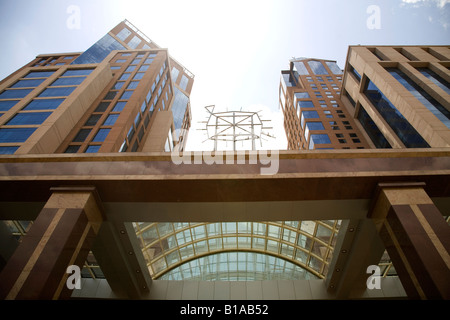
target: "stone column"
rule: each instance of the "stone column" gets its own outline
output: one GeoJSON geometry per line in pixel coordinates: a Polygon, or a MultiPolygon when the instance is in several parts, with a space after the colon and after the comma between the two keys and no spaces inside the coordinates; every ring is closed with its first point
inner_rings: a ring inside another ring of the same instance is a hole
{"type": "Polygon", "coordinates": [[[398,184],[380,184],[378,190],[373,207],[369,215],[375,222],[378,230],[409,299],[450,299],[450,227],[424,190],[425,185],[421,183],[400,183],[398,184]]]}
{"type": "Polygon", "coordinates": [[[67,288],[66,283],[68,277],[67,266],[76,265],[82,268],[93,241],[103,219],[101,204],[94,187],[69,187],[52,189],[53,193],[26,235],[0,274],[0,299],[64,299],[70,297],[72,291],[67,288]]]}

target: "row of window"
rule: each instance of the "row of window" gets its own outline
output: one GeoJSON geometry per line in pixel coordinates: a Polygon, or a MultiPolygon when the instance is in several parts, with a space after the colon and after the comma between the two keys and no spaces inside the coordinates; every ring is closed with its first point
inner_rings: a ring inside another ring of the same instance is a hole
{"type": "MultiPolygon", "coordinates": [[[[68,70],[53,82],[36,97],[7,121],[0,129],[0,143],[23,143],[34,133],[38,126],[42,124],[65,99],[92,71],[92,69],[76,69],[72,70],[68,70]]],[[[11,98],[23,98],[50,77],[56,71],[32,71],[16,82],[0,94],[0,99],[11,98]],[[26,89],[14,89],[16,88],[28,88],[26,89]]],[[[21,100],[0,100],[0,111],[8,111],[21,100]]],[[[0,150],[1,154],[13,154],[20,146],[3,146],[0,150]]]]}
{"type": "MultiPolygon", "coordinates": [[[[132,49],[136,49],[141,43],[143,40],[139,36],[135,35],[127,42],[126,42],[128,46],[132,49]]],[[[116,36],[122,41],[125,42],[129,37],[132,33],[128,28],[124,27],[116,36]]],[[[150,49],[150,48],[147,43],[144,43],[143,49],[150,49]]]]}

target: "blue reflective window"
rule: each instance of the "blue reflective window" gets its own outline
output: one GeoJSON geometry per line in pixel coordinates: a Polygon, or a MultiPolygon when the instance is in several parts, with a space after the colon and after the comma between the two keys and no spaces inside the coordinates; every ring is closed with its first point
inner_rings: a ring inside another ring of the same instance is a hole
{"type": "Polygon", "coordinates": [[[138,72],[145,72],[147,69],[148,71],[149,65],[143,65],[139,68],[138,72]]]}
{"type": "Polygon", "coordinates": [[[139,83],[139,81],[131,81],[128,86],[127,89],[133,89],[137,88],[137,87],[139,83]]]}
{"type": "Polygon", "coordinates": [[[127,80],[129,78],[130,74],[131,73],[126,73],[122,74],[122,76],[118,79],[121,80],[127,80]]]}
{"type": "Polygon", "coordinates": [[[319,118],[319,115],[317,111],[302,111],[301,114],[301,125],[304,129],[305,119],[307,119],[319,118]]]}
{"type": "Polygon", "coordinates": [[[186,90],[189,80],[185,75],[183,75],[180,82],[180,87],[184,90],[186,90]]]}
{"type": "Polygon", "coordinates": [[[111,116],[110,114],[104,122],[103,125],[106,126],[110,126],[114,125],[116,121],[119,116],[119,114],[111,114],[111,116]]]}
{"type": "Polygon", "coordinates": [[[143,72],[138,72],[138,74],[137,72],[133,78],[134,80],[138,80],[142,79],[145,73],[143,72]]]}
{"type": "Polygon", "coordinates": [[[56,71],[32,71],[22,78],[46,78],[53,74],[56,71]]]}
{"type": "Polygon", "coordinates": [[[125,27],[116,35],[120,40],[125,41],[127,38],[131,33],[131,31],[125,27]]]}
{"type": "Polygon", "coordinates": [[[15,115],[12,119],[7,122],[7,125],[37,125],[41,124],[50,116],[51,112],[34,112],[30,113],[19,113],[15,115]]]}
{"type": "Polygon", "coordinates": [[[310,96],[308,92],[297,92],[295,93],[294,94],[296,99],[299,99],[310,98],[310,96]]]}
{"type": "Polygon", "coordinates": [[[317,61],[311,60],[312,61],[308,61],[308,63],[310,67],[314,74],[319,75],[329,74],[328,73],[326,69],[323,65],[321,61],[317,61]]]}
{"type": "Polygon", "coordinates": [[[16,88],[31,87],[35,87],[39,86],[42,82],[46,80],[47,79],[34,79],[30,80],[20,80],[10,87],[12,88],[16,88]]]}
{"type": "Polygon", "coordinates": [[[300,101],[298,102],[299,108],[314,108],[314,105],[312,101],[300,101]]]}
{"type": "Polygon", "coordinates": [[[19,147],[20,146],[0,146],[0,154],[14,154],[16,152],[19,147]]]}
{"type": "Polygon", "coordinates": [[[103,37],[87,50],[72,62],[71,64],[80,64],[99,63],[105,59],[108,55],[108,54],[114,50],[126,50],[126,48],[118,42],[118,41],[108,34],[103,37]]]}
{"type": "Polygon", "coordinates": [[[108,107],[110,103],[111,102],[100,102],[98,106],[97,107],[94,112],[102,112],[106,111],[106,110],[108,107]]]}
{"type": "Polygon", "coordinates": [[[450,112],[423,89],[412,80],[404,73],[400,70],[396,68],[387,68],[387,71],[395,78],[415,97],[444,124],[450,129],[450,112]]]}
{"type": "Polygon", "coordinates": [[[52,86],[64,86],[73,85],[77,85],[81,84],[86,77],[71,77],[67,78],[60,78],[55,81],[50,85],[52,86]]]}
{"type": "Polygon", "coordinates": [[[358,82],[362,81],[361,80],[361,75],[352,67],[354,66],[349,65],[348,68],[349,72],[355,77],[358,82]]]}
{"type": "Polygon", "coordinates": [[[73,70],[68,70],[60,77],[73,76],[86,76],[92,73],[93,69],[71,69],[73,70]]]}
{"type": "Polygon", "coordinates": [[[142,60],[139,58],[135,59],[131,62],[132,65],[136,65],[140,63],[139,62],[142,60]]]}
{"type": "Polygon", "coordinates": [[[325,130],[324,126],[323,126],[322,122],[307,122],[306,124],[307,128],[311,131],[312,130],[325,130]]]}
{"type": "Polygon", "coordinates": [[[53,110],[57,108],[64,100],[65,99],[36,99],[32,101],[22,110],[53,110]]]}
{"type": "Polygon", "coordinates": [[[86,153],[97,153],[99,150],[101,146],[97,145],[91,145],[93,146],[88,146],[85,152],[86,153]]]}
{"type": "MultiPolygon", "coordinates": [[[[171,110],[173,114],[174,123],[176,132],[176,134],[178,134],[182,127],[183,120],[185,115],[189,100],[188,96],[187,96],[181,91],[176,87],[174,87],[174,101],[171,110]]],[[[152,108],[151,110],[148,111],[152,111],[152,108]]]]}
{"type": "Polygon", "coordinates": [[[340,68],[337,64],[336,62],[331,62],[330,61],[326,62],[327,65],[333,74],[342,74],[342,70],[340,68]]]}
{"type": "Polygon", "coordinates": [[[303,62],[299,61],[294,61],[296,62],[293,62],[294,71],[301,75],[308,75],[309,73],[306,67],[303,62]]]}
{"type": "Polygon", "coordinates": [[[126,72],[130,72],[130,73],[135,70],[136,67],[134,66],[131,66],[127,67],[128,68],[124,71],[126,72]]]}
{"type": "Polygon", "coordinates": [[[70,95],[75,89],[77,87],[54,87],[52,88],[48,88],[43,91],[39,96],[40,97],[61,97],[70,95]]]}
{"type": "Polygon", "coordinates": [[[129,46],[133,49],[137,48],[138,46],[142,41],[138,36],[134,36],[130,41],[128,44],[128,46],[129,46]]]}
{"type": "Polygon", "coordinates": [[[147,58],[144,62],[144,64],[149,65],[153,62],[153,59],[149,58],[147,58]]]}
{"type": "Polygon", "coordinates": [[[11,100],[7,101],[0,101],[0,111],[7,111],[9,110],[20,101],[18,100],[11,100]]]}
{"type": "Polygon", "coordinates": [[[121,112],[126,104],[126,102],[119,101],[119,103],[118,101],[112,111],[115,112],[121,112]]]}
{"type": "Polygon", "coordinates": [[[0,95],[0,99],[1,99],[22,98],[29,94],[33,89],[16,89],[12,90],[7,90],[3,91],[0,95]]]}
{"type": "Polygon", "coordinates": [[[118,90],[122,88],[122,87],[125,82],[121,81],[119,81],[115,83],[112,89],[118,90]]]}
{"type": "Polygon", "coordinates": [[[124,91],[124,92],[120,98],[120,100],[128,100],[132,95],[134,91],[124,91]]]}
{"type": "Polygon", "coordinates": [[[417,68],[418,72],[419,71],[425,76],[433,82],[442,89],[448,94],[450,94],[450,85],[448,81],[447,81],[443,78],[433,71],[427,68],[417,68]]]}
{"type": "Polygon", "coordinates": [[[418,148],[429,147],[428,144],[398,110],[371,81],[368,81],[364,90],[364,93],[373,105],[404,144],[409,148],[418,148]]]}
{"type": "Polygon", "coordinates": [[[296,85],[296,83],[294,79],[291,74],[292,73],[282,73],[282,77],[281,78],[282,84],[284,88],[287,87],[295,87],[296,85]]]}
{"type": "Polygon", "coordinates": [[[110,131],[110,129],[100,129],[97,133],[93,140],[91,141],[96,142],[103,142],[106,138],[110,131]]]}
{"type": "Polygon", "coordinates": [[[392,148],[390,144],[386,139],[375,123],[367,113],[363,107],[361,107],[357,117],[363,127],[376,147],[377,148],[392,148]]]}
{"type": "Polygon", "coordinates": [[[327,134],[311,134],[309,149],[314,149],[315,145],[320,144],[329,144],[332,142],[327,134]]]}
{"type": "Polygon", "coordinates": [[[36,129],[37,128],[1,128],[0,131],[0,142],[3,143],[21,142],[25,142],[31,135],[36,129]]]}
{"type": "Polygon", "coordinates": [[[175,67],[173,67],[171,72],[171,76],[173,81],[176,82],[179,74],[179,70],[175,67]]]}

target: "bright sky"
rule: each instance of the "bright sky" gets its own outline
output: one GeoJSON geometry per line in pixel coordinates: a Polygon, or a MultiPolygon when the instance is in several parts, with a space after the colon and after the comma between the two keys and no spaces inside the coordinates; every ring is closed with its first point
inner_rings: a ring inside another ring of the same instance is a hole
{"type": "Polygon", "coordinates": [[[278,90],[281,70],[288,69],[288,60],[293,57],[311,57],[335,60],[343,69],[349,45],[429,45],[450,44],[450,0],[226,0],[222,1],[210,0],[129,0],[125,1],[103,0],[52,0],[0,0],[0,27],[3,32],[0,65],[0,78],[2,79],[40,54],[84,51],[122,20],[127,19],[160,46],[169,49],[169,53],[196,76],[191,97],[193,125],[189,133],[188,149],[210,149],[207,145],[200,145],[201,140],[198,121],[205,120],[204,106],[215,105],[217,110],[262,110],[264,119],[272,119],[273,133],[277,138],[264,144],[264,149],[286,149],[286,142],[281,113],[278,106],[278,90]],[[75,18],[79,20],[79,25],[73,23],[75,18]]]}

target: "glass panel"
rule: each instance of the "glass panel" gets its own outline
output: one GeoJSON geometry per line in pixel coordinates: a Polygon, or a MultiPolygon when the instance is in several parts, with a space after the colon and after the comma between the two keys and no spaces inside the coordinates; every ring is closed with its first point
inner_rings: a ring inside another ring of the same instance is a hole
{"type": "Polygon", "coordinates": [[[420,148],[429,147],[428,143],[426,142],[396,108],[371,81],[368,81],[365,88],[364,93],[385,120],[407,148],[420,148]]]}
{"type": "Polygon", "coordinates": [[[99,63],[105,59],[109,53],[115,50],[123,50],[127,49],[111,36],[107,34],[92,46],[70,64],[80,64],[99,63]]]}
{"type": "Polygon", "coordinates": [[[103,142],[106,138],[106,137],[110,131],[110,129],[100,129],[97,133],[93,140],[91,141],[96,142],[103,142]]]}
{"type": "Polygon", "coordinates": [[[53,86],[63,86],[74,85],[78,85],[82,83],[85,78],[86,77],[71,77],[69,78],[60,78],[55,81],[50,85],[53,86]]]}
{"type": "Polygon", "coordinates": [[[71,69],[73,70],[68,70],[60,77],[71,76],[86,76],[92,73],[93,69],[71,69]]]}
{"type": "Polygon", "coordinates": [[[294,69],[299,75],[308,75],[309,73],[306,67],[303,62],[299,61],[295,61],[294,63],[293,61],[294,69]]]}
{"type": "Polygon", "coordinates": [[[449,82],[430,69],[426,68],[417,68],[418,72],[419,71],[425,76],[433,82],[442,89],[448,94],[450,94],[450,86],[449,82]]]}
{"type": "Polygon", "coordinates": [[[118,112],[122,111],[127,102],[123,102],[119,101],[119,103],[118,101],[112,111],[113,112],[118,112]]]}
{"type": "Polygon", "coordinates": [[[14,154],[17,150],[20,147],[16,146],[0,146],[0,154],[14,154]]]}
{"type": "Polygon", "coordinates": [[[62,97],[70,95],[76,88],[77,87],[55,87],[53,88],[48,88],[43,91],[39,96],[40,97],[62,97]]]}
{"type": "Polygon", "coordinates": [[[180,82],[180,87],[184,90],[186,90],[189,80],[185,75],[183,75],[180,82]]]}
{"type": "Polygon", "coordinates": [[[23,78],[37,78],[44,77],[46,78],[53,74],[56,71],[33,71],[29,73],[23,78]]]}
{"type": "Polygon", "coordinates": [[[8,125],[37,125],[41,124],[50,116],[51,112],[35,112],[31,113],[20,113],[16,114],[13,118],[6,123],[8,125]]]}
{"type": "Polygon", "coordinates": [[[0,111],[7,111],[11,109],[14,105],[16,105],[19,100],[12,100],[8,101],[0,101],[0,111]]]}
{"type": "Polygon", "coordinates": [[[383,134],[373,120],[372,120],[363,107],[361,107],[357,117],[363,127],[376,147],[377,148],[392,148],[390,144],[386,139],[383,134]]]}
{"type": "Polygon", "coordinates": [[[105,126],[110,126],[114,125],[116,121],[119,116],[118,114],[112,114],[110,115],[109,115],[103,124],[105,126]]]}
{"type": "Polygon", "coordinates": [[[131,31],[125,27],[116,35],[120,40],[125,41],[127,38],[131,33],[131,31]]]}
{"type": "Polygon", "coordinates": [[[53,110],[57,108],[64,100],[65,99],[37,99],[32,101],[22,110],[53,110]]]}
{"type": "Polygon", "coordinates": [[[99,114],[93,114],[95,115],[91,115],[89,119],[88,119],[84,125],[85,126],[95,126],[99,119],[100,119],[101,115],[99,114]]]}
{"type": "Polygon", "coordinates": [[[10,87],[12,88],[16,88],[31,87],[35,87],[39,86],[42,82],[46,80],[47,79],[35,79],[31,80],[20,80],[10,87]]]}
{"type": "Polygon", "coordinates": [[[91,131],[91,129],[81,129],[78,133],[73,140],[75,142],[84,142],[91,131]]]}
{"type": "Polygon", "coordinates": [[[341,69],[337,64],[336,62],[326,62],[327,65],[333,74],[341,74],[343,73],[341,69]]]}
{"type": "Polygon", "coordinates": [[[443,106],[433,98],[423,89],[411,79],[404,73],[400,70],[395,68],[387,68],[387,71],[395,78],[415,97],[429,110],[450,129],[450,112],[443,106]]]}
{"type": "Polygon", "coordinates": [[[16,89],[12,90],[7,90],[3,91],[0,95],[0,99],[1,99],[22,98],[29,94],[33,89],[16,89]]]}
{"type": "Polygon", "coordinates": [[[130,41],[128,44],[128,46],[132,48],[132,49],[136,49],[141,42],[142,41],[138,36],[134,36],[130,41]]]}
{"type": "Polygon", "coordinates": [[[331,142],[329,136],[326,134],[311,134],[310,144],[309,145],[309,149],[314,149],[314,148],[316,144],[330,144],[331,142]]]}
{"type": "Polygon", "coordinates": [[[323,65],[321,61],[308,61],[308,63],[314,74],[319,75],[323,75],[328,74],[327,70],[326,69],[323,65]]]}
{"type": "Polygon", "coordinates": [[[179,70],[177,68],[173,67],[171,73],[172,81],[176,82],[179,74],[179,70]]]}
{"type": "Polygon", "coordinates": [[[99,150],[101,146],[97,145],[93,146],[88,146],[88,147],[85,152],[86,153],[97,153],[99,150]]]}
{"type": "Polygon", "coordinates": [[[19,142],[25,142],[31,135],[36,129],[37,128],[1,128],[0,131],[0,142],[4,143],[19,142]]]}

